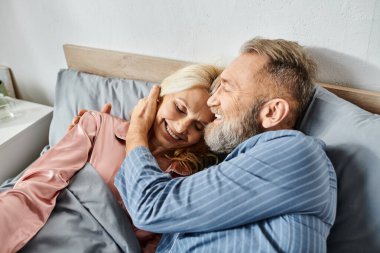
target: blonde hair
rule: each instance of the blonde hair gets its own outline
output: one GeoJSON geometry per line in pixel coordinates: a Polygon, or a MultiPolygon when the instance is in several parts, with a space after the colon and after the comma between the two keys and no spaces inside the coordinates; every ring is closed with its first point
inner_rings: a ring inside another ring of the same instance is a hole
{"type": "MultiPolygon", "coordinates": [[[[219,81],[219,75],[223,72],[221,68],[212,65],[202,64],[194,64],[183,68],[177,71],[163,80],[161,84],[161,91],[160,96],[164,96],[173,93],[178,92],[197,87],[205,88],[209,93],[215,85],[215,82],[219,81]]],[[[175,150],[170,156],[166,156],[171,160],[171,162],[182,167],[191,174],[199,171],[206,167],[217,163],[218,160],[216,155],[209,150],[203,139],[200,142],[189,147],[175,150]]]]}
{"type": "Polygon", "coordinates": [[[179,149],[175,150],[171,156],[166,156],[172,161],[170,162],[176,166],[172,167],[180,166],[182,170],[186,172],[190,175],[200,171],[207,167],[218,163],[218,157],[215,153],[211,152],[209,148],[203,140],[187,148],[179,149]]]}
{"type": "Polygon", "coordinates": [[[188,89],[196,87],[203,87],[209,91],[211,86],[216,79],[221,73],[222,69],[217,67],[213,65],[203,64],[193,64],[195,65],[190,65],[179,70],[174,73],[163,80],[161,84],[161,90],[160,97],[168,94],[182,91],[188,89]]]}
{"type": "Polygon", "coordinates": [[[290,105],[289,125],[293,127],[302,114],[306,109],[314,93],[315,87],[314,83],[317,67],[315,63],[307,53],[302,46],[295,42],[279,39],[272,40],[259,38],[254,38],[244,43],[241,49],[241,53],[252,53],[263,54],[269,57],[269,61],[255,76],[262,84],[269,85],[269,96],[265,99],[271,99],[275,97],[291,98],[290,105]]]}

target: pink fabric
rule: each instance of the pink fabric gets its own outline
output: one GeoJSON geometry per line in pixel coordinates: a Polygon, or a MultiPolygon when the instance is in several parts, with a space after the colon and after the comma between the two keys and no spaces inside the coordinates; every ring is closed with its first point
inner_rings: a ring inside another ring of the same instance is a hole
{"type": "MultiPolygon", "coordinates": [[[[20,249],[43,227],[55,206],[56,199],[60,191],[68,185],[70,178],[88,162],[95,168],[117,198],[118,202],[123,206],[122,201],[114,185],[114,177],[121,165],[125,157],[125,138],[129,125],[127,121],[105,114],[97,112],[88,112],[82,116],[80,122],[55,146],[35,162],[29,168],[12,189],[0,194],[0,252],[14,252],[20,249]]],[[[135,228],[135,233],[146,252],[153,252],[159,240],[159,236],[152,233],[140,230],[135,228]]]]}
{"type": "Polygon", "coordinates": [[[61,189],[68,185],[68,180],[84,165],[88,158],[89,151],[91,149],[97,126],[91,117],[86,116],[75,128],[75,130],[69,132],[55,148],[49,151],[41,158],[36,161],[24,174],[15,185],[13,189],[7,191],[0,194],[0,235],[1,241],[0,248],[0,252],[14,252],[22,248],[41,228],[44,225],[55,205],[56,199],[61,189]],[[69,152],[74,149],[76,152],[69,152]]]}

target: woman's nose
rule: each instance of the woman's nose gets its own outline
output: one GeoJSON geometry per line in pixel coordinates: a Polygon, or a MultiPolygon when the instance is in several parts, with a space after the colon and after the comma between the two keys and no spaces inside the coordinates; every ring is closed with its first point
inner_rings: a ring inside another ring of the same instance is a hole
{"type": "Polygon", "coordinates": [[[179,120],[176,125],[175,129],[177,132],[178,133],[182,134],[186,134],[191,124],[191,121],[187,119],[181,119],[183,120],[179,120]]]}

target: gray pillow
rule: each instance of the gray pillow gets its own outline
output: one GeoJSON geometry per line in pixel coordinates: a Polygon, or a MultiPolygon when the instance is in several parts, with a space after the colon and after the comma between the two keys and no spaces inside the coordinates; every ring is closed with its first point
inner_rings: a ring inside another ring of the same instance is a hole
{"type": "Polygon", "coordinates": [[[111,114],[125,119],[129,119],[131,111],[139,98],[145,97],[154,83],[142,81],[128,80],[116,78],[107,78],[80,72],[68,69],[63,69],[58,74],[56,89],[54,111],[49,133],[49,145],[53,146],[64,136],[74,116],[82,109],[95,110],[99,111],[105,103],[112,103],[112,109],[111,114]]]}
{"type": "Polygon", "coordinates": [[[327,242],[328,252],[340,252],[345,253],[356,252],[380,252],[380,116],[366,111],[340,98],[323,88],[318,87],[311,103],[300,125],[300,130],[307,134],[321,138],[327,145],[327,153],[335,167],[338,181],[338,200],[336,221],[332,228],[327,242]]]}

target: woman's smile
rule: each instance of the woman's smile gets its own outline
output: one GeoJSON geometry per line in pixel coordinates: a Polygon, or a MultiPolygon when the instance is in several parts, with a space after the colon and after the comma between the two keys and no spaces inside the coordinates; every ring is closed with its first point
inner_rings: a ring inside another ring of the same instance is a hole
{"type": "Polygon", "coordinates": [[[174,133],[175,132],[171,130],[167,122],[165,121],[164,123],[166,132],[167,132],[169,138],[168,139],[173,141],[174,142],[182,139],[181,137],[174,133]]]}

